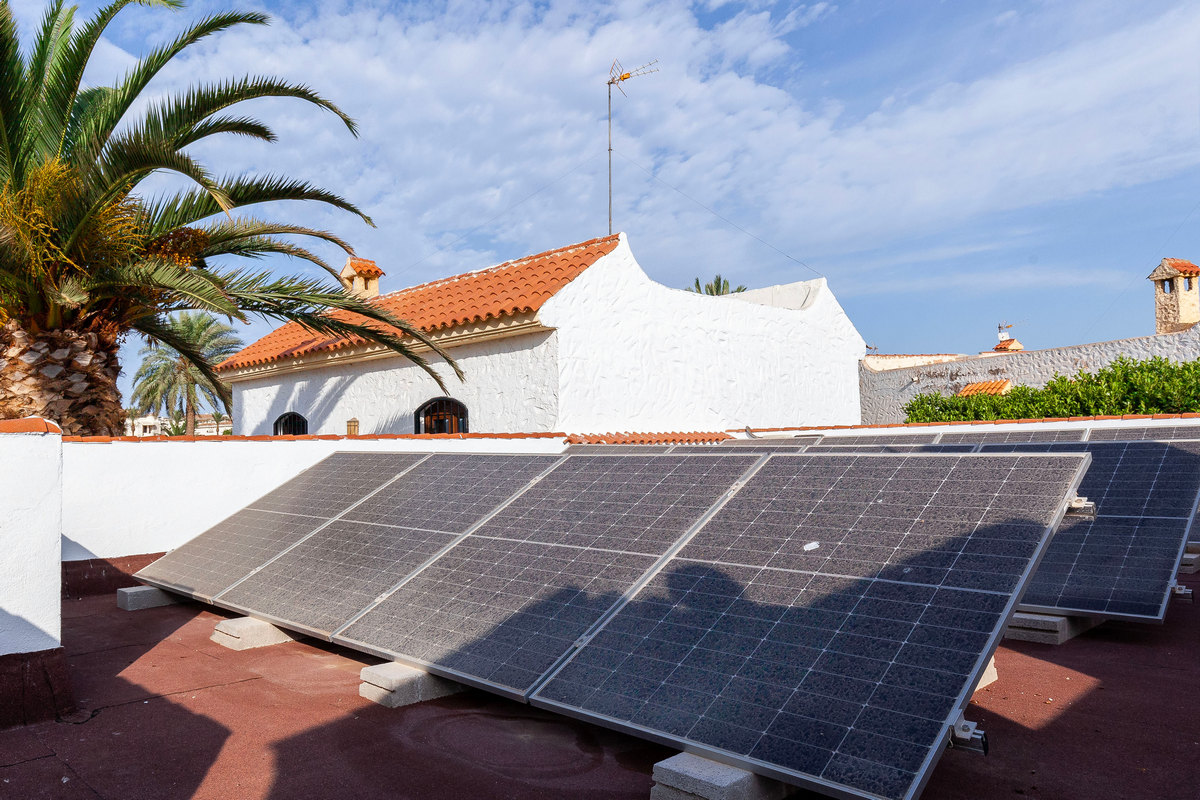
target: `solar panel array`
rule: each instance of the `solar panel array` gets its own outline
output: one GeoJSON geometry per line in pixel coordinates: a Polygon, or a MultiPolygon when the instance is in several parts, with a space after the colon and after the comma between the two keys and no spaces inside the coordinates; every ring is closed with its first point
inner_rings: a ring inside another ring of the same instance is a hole
{"type": "Polygon", "coordinates": [[[1130,427],[1095,427],[1090,430],[1089,441],[1116,441],[1147,440],[1162,441],[1196,439],[1200,439],[1200,423],[1191,425],[1130,427]]]}
{"type": "Polygon", "coordinates": [[[972,444],[902,444],[868,443],[853,445],[829,443],[837,440],[827,440],[823,443],[809,447],[809,452],[863,452],[892,453],[969,453],[976,449],[976,445],[972,444]]]}
{"type": "Polygon", "coordinates": [[[290,502],[305,515],[251,507],[142,571],[138,577],[166,588],[222,584],[214,602],[449,677],[664,741],[685,743],[787,781],[864,797],[911,797],[924,781],[998,639],[1013,603],[1083,470],[1087,455],[900,455],[776,454],[730,449],[721,455],[407,456],[384,458],[339,453],[255,504],[275,510],[290,502]]]}
{"type": "Polygon", "coordinates": [[[824,445],[895,444],[933,444],[939,435],[935,433],[913,433],[901,434],[865,433],[853,435],[826,435],[820,443],[824,445]]]}
{"type": "Polygon", "coordinates": [[[868,796],[900,798],[917,794],[951,724],[1001,635],[1012,603],[1080,475],[1082,461],[1016,456],[1002,462],[968,456],[800,456],[773,456],[653,580],[580,649],[531,699],[536,704],[640,731],[792,780],[868,796]]]}
{"type": "Polygon", "coordinates": [[[997,443],[1048,442],[1069,442],[1082,441],[1087,431],[1086,427],[1074,429],[1056,429],[1012,431],[982,431],[943,433],[938,440],[938,444],[950,444],[963,443],[974,444],[997,443]]]}

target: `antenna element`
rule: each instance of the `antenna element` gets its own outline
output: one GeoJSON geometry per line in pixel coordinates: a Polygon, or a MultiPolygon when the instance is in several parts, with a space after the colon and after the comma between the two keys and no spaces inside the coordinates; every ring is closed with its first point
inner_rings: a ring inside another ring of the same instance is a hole
{"type": "Polygon", "coordinates": [[[607,82],[608,92],[608,169],[609,187],[608,232],[610,236],[613,232],[612,193],[612,90],[614,84],[623,95],[627,96],[620,84],[632,78],[659,71],[654,65],[658,63],[657,58],[631,71],[625,71],[619,60],[615,59],[610,68],[610,77],[607,82]]]}

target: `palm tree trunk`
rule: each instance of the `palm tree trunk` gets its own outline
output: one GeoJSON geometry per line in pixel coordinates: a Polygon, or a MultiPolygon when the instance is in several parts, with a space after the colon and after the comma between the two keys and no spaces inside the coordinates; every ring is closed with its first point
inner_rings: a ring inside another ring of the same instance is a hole
{"type": "Polygon", "coordinates": [[[185,435],[190,437],[195,435],[196,414],[194,385],[189,383],[186,392],[185,418],[186,422],[185,427],[185,435]]]}
{"type": "Polygon", "coordinates": [[[123,436],[125,415],[116,381],[120,371],[116,341],[92,332],[84,333],[68,330],[43,331],[35,334],[26,330],[15,320],[9,320],[0,331],[0,419],[39,416],[56,422],[67,435],[123,436]]]}

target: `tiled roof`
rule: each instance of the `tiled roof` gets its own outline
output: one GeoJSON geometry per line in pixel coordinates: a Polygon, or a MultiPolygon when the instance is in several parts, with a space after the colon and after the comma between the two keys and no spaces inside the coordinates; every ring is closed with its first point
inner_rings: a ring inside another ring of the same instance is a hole
{"type": "Polygon", "coordinates": [[[1181,274],[1187,276],[1200,276],[1200,267],[1193,263],[1185,259],[1169,258],[1163,258],[1161,264],[1176,270],[1181,274]]]}
{"type": "MultiPolygon", "coordinates": [[[[553,295],[603,256],[613,251],[620,241],[617,234],[507,262],[487,269],[446,278],[378,297],[372,301],[426,333],[510,315],[535,312],[553,295]]],[[[297,323],[288,323],[216,366],[218,370],[230,370],[320,352],[333,351],[363,343],[359,337],[342,337],[317,334],[297,323]]]]}
{"type": "Polygon", "coordinates": [[[962,388],[956,395],[960,397],[967,397],[975,395],[1002,395],[1011,390],[1012,386],[1011,380],[995,380],[991,381],[984,381],[969,383],[962,388]]]}
{"type": "Polygon", "coordinates": [[[27,418],[0,420],[0,433],[62,433],[61,428],[53,422],[37,417],[25,417],[27,418]]]}
{"type": "Polygon", "coordinates": [[[377,265],[373,260],[355,257],[350,257],[347,262],[347,266],[355,273],[364,277],[379,277],[385,274],[377,265]]]}
{"type": "Polygon", "coordinates": [[[999,342],[998,344],[994,346],[993,350],[999,352],[1013,352],[1020,351],[1024,349],[1020,342],[1014,338],[1010,338],[999,342]]]}
{"type": "Polygon", "coordinates": [[[709,444],[732,438],[728,433],[718,431],[714,432],[679,432],[657,433],[636,433],[574,434],[567,437],[567,444],[709,444]]]}

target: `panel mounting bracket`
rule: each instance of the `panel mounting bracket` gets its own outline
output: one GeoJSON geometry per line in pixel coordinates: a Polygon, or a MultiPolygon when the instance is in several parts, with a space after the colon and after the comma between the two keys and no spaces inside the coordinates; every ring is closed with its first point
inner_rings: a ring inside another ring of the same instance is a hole
{"type": "Polygon", "coordinates": [[[1066,511],[1066,515],[1070,517],[1080,517],[1093,519],[1097,516],[1096,504],[1081,496],[1075,496],[1068,504],[1066,511]]]}
{"type": "Polygon", "coordinates": [[[1182,585],[1177,582],[1173,582],[1171,586],[1171,596],[1188,602],[1193,602],[1193,590],[1190,588],[1182,585]]]}
{"type": "Polygon", "coordinates": [[[979,729],[977,723],[967,721],[964,716],[960,713],[951,730],[950,746],[954,748],[961,748],[982,755],[988,755],[988,742],[986,732],[979,729]]]}

